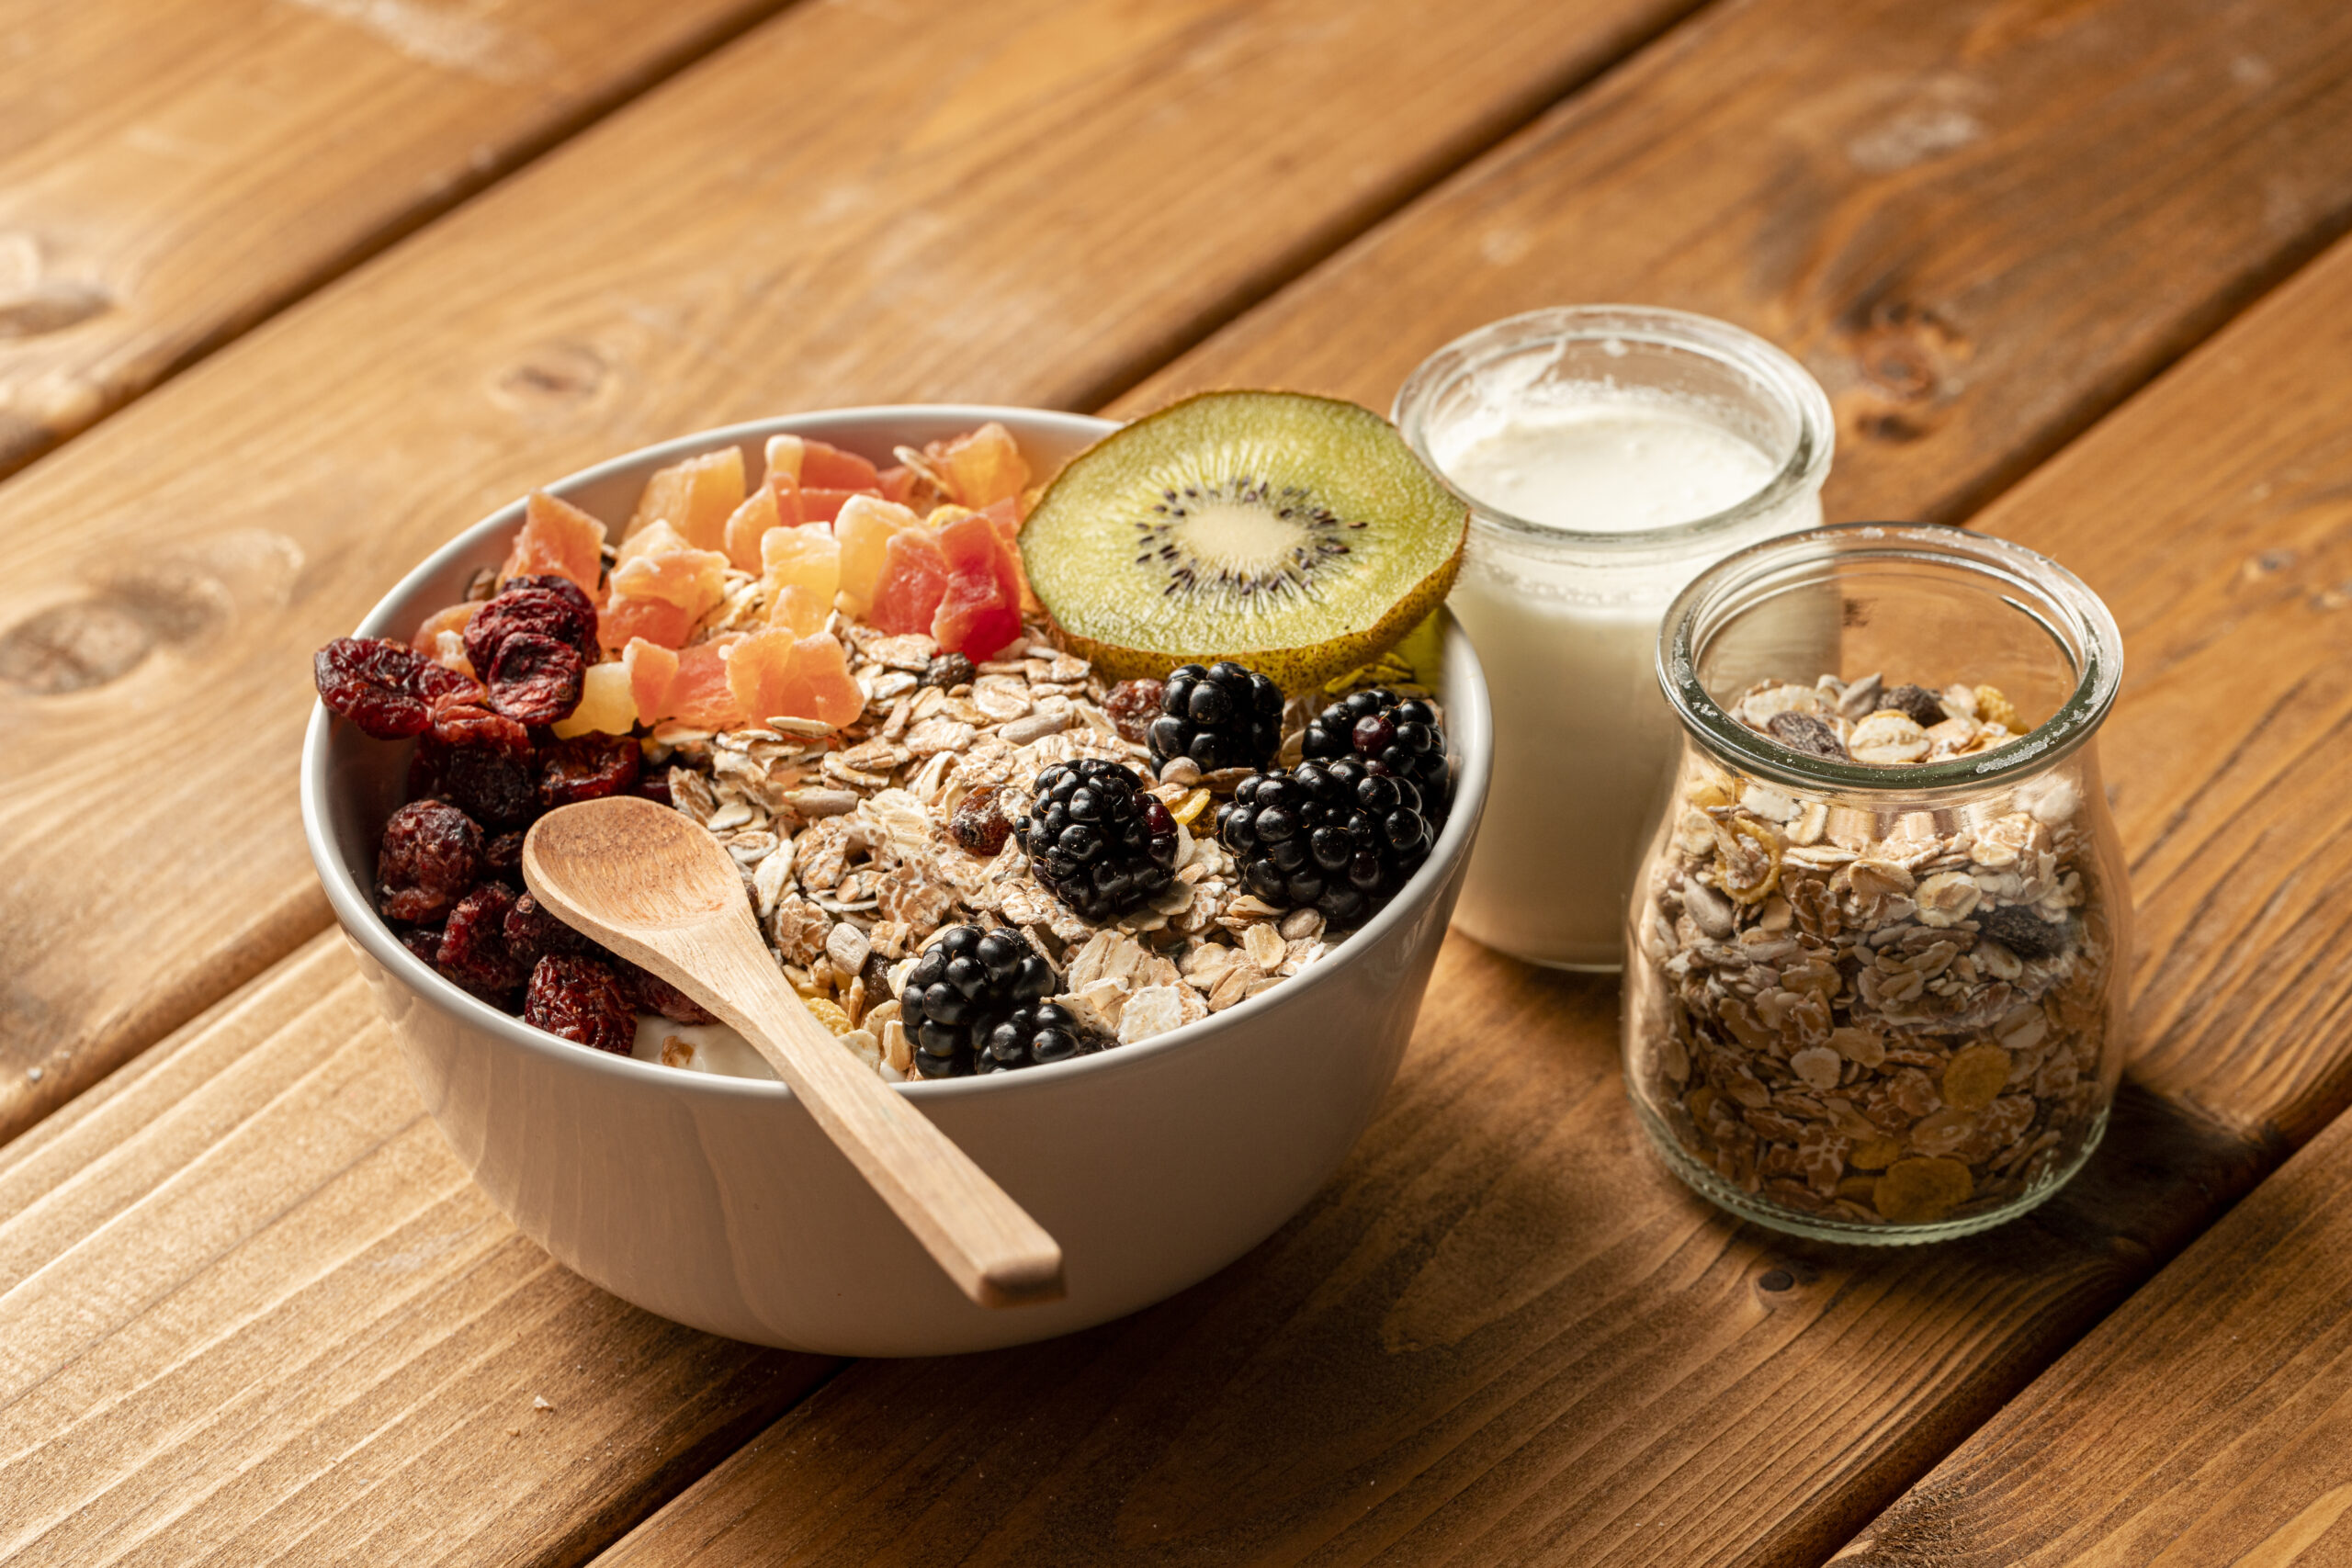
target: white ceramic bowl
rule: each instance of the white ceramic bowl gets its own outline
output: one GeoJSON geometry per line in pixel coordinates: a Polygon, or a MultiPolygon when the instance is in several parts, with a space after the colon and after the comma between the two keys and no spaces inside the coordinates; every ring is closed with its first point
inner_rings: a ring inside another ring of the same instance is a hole
{"type": "MultiPolygon", "coordinates": [[[[529,1028],[448,984],[393,940],[369,893],[379,827],[399,802],[408,747],[371,740],[316,708],[307,736],[301,783],[306,835],[328,897],[393,1030],[419,1093],[472,1176],[520,1228],[591,1281],[655,1314],[740,1340],[841,1355],[923,1355],[1004,1347],[1069,1332],[1137,1310],[1207,1277],[1272,1234],[1329,1177],[1369,1121],[1398,1066],[1442,936],[1487,790],[1491,749],[1486,689],[1466,638],[1448,630],[1444,697],[1458,777],[1453,811],[1427,865],[1369,924],[1302,975],[1222,1013],[1134,1046],[1023,1072],[899,1088],[1056,1236],[1065,1249],[1068,1298],[1051,1305],[988,1310],[965,1300],[780,1084],[707,1076],[593,1051],[529,1028]]],[[[890,449],[1001,420],[1043,473],[1114,426],[1084,416],[995,407],[910,406],[836,411],[710,431],[628,455],[548,487],[605,519],[625,518],[652,469],[731,440],[756,470],[765,436],[796,431],[886,461],[890,449]]],[[[522,514],[519,502],[467,530],[417,568],[368,615],[358,632],[405,637],[426,613],[458,599],[471,571],[501,561],[522,514]]]]}

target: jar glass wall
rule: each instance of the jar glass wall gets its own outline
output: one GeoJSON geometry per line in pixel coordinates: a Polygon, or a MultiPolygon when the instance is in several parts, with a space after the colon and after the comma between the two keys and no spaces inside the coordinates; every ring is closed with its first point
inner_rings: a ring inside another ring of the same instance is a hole
{"type": "Polygon", "coordinates": [[[1626,1081],[1646,1131],[1684,1180],[1741,1217],[1822,1239],[1884,1243],[1932,1241],[1992,1226],[2040,1203],[2085,1163],[2102,1135],[2120,1067],[2131,921],[2129,889],[2097,762],[2095,739],[2120,678],[2120,637],[2106,607],[2069,571],[2022,547],[1955,529],[1864,525],[1811,530],[1744,549],[1696,578],[1668,610],[1657,644],[1657,677],[1685,735],[1680,764],[1629,899],[1624,1023],[1626,1081]]]}
{"type": "Polygon", "coordinates": [[[1622,914],[1646,826],[1668,781],[1679,738],[1653,693],[1652,655],[1662,613],[1676,592],[1709,562],[1758,539],[1816,524],[1835,434],[1826,396],[1801,367],[1776,347],[1731,324],[1672,310],[1594,305],[1534,311],[1479,329],[1430,355],[1398,392],[1396,419],[1416,451],[1473,508],[1468,547],[1448,604],[1481,652],[1495,713],[1496,766],[1486,821],[1454,921],[1476,939],[1524,960],[1567,968],[1613,970],[1622,961],[1622,914]]]}

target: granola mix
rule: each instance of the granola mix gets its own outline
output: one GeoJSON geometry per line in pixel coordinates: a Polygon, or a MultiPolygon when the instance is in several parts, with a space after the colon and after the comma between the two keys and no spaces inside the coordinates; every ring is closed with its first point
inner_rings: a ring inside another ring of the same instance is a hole
{"type": "Polygon", "coordinates": [[[759,1054],[673,987],[564,927],[535,902],[519,874],[522,836],[545,811],[620,792],[643,794],[688,814],[728,850],[775,958],[815,1017],[886,1079],[1029,1066],[1138,1041],[1210,1016],[1297,974],[1396,891],[1427,853],[1449,786],[1436,704],[1394,652],[1287,703],[1266,676],[1227,662],[1114,685],[1049,640],[1015,541],[1036,491],[1011,433],[991,425],[898,454],[890,468],[809,438],[771,437],[758,478],[729,445],[657,470],[621,530],[547,493],[533,493],[504,563],[421,624],[411,640],[339,637],[317,652],[313,672],[328,709],[376,739],[415,739],[405,801],[384,828],[376,869],[378,906],[410,952],[482,1000],[580,1043],[694,1070],[767,1077],[759,1054]],[[977,953],[992,976],[984,987],[961,955],[977,953]]]}
{"type": "MultiPolygon", "coordinates": [[[[841,622],[867,705],[848,727],[758,725],[709,734],[657,729],[648,757],[667,771],[673,802],[717,836],[738,863],[771,947],[797,991],[855,1054],[893,1082],[912,1076],[912,1050],[896,1000],[917,955],[937,931],[961,923],[1020,930],[1057,968],[1065,988],[1053,998],[1089,1030],[1127,1044],[1209,1016],[1277,984],[1322,958],[1339,936],[1314,908],[1281,909],[1238,889],[1235,858],[1215,835],[1215,807],[1250,771],[1237,768],[1203,775],[1186,758],[1170,761],[1151,788],[1180,827],[1173,886],[1142,908],[1098,928],[1040,887],[1010,825],[1023,813],[1038,773],[1056,763],[1090,756],[1151,770],[1148,747],[1124,733],[1107,707],[1114,686],[1032,626],[1030,640],[950,687],[920,683],[937,653],[931,637],[841,622]]],[[[1334,682],[1326,695],[1374,684],[1433,701],[1394,658],[1334,682]]],[[[1278,762],[1295,764],[1313,705],[1292,700],[1278,762]]],[[[673,1058],[705,1032],[661,1026],[673,1058]]]]}
{"type": "MultiPolygon", "coordinates": [[[[1963,802],[1911,809],[1852,797],[1813,796],[1736,775],[1694,752],[1638,897],[1627,1003],[1628,1059],[1636,1097],[1689,1158],[1739,1191],[1804,1216],[1866,1226],[1928,1224],[1999,1209],[2068,1172],[2095,1139],[2110,1096],[2118,1052],[2109,1032],[2117,972],[2110,894],[2080,774],[2068,763],[1963,802]]],[[[1962,682],[1938,691],[1824,676],[1817,683],[1759,682],[1732,708],[1736,719],[1798,751],[1899,769],[2005,746],[2030,728],[1998,690],[1962,682]]]]}

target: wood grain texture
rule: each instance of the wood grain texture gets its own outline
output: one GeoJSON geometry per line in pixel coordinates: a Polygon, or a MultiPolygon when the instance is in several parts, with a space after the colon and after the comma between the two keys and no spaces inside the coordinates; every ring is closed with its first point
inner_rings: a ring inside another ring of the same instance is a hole
{"type": "Polygon", "coordinates": [[[2159,1568],[2330,1568],[2352,1560],[2352,1119],[2339,1119],[1834,1559],[1843,1568],[2011,1568],[2140,1564],[2159,1568]]]}
{"type": "MultiPolygon", "coordinates": [[[[2346,308],[2334,255],[1975,521],[2077,567],[2124,626],[2128,679],[2103,744],[2143,907],[2138,1055],[2109,1145],[2083,1179],[2030,1220],[1956,1247],[1893,1256],[1796,1246],[1719,1221],[1643,1155],[1615,1075],[1614,987],[1540,976],[1455,942],[1389,1108],[1333,1188],[1278,1239],[1198,1292],[1068,1346],[918,1368],[856,1365],[615,1550],[613,1565],[802,1562],[1657,1563],[1817,1562],[1982,1421],[2352,1095],[2345,885],[2352,876],[2352,813],[2341,763],[2352,672],[2342,378],[2346,308]]],[[[1587,179],[1604,164],[1662,212],[1653,260],[1668,273],[1677,216],[1707,208],[1699,178],[1688,206],[1622,171],[1685,156],[1669,142],[1611,161],[1586,149],[1580,128],[1702,113],[1698,92],[1620,103],[1611,96],[1709,62],[1762,57],[1760,5],[1709,16],[1564,117],[1548,164],[1529,151],[1422,205],[1140,394],[1303,361],[1330,367],[1307,383],[1378,397],[1399,333],[1346,333],[1343,321],[1487,314],[1536,299],[1457,301],[1480,289],[1481,212],[1566,214],[1521,269],[1577,294],[1584,249],[1607,254],[1643,220],[1598,226],[1587,179]],[[1747,44],[1717,59],[1718,32],[1747,44]]],[[[2007,296],[2023,314],[1978,344],[2062,342],[2078,417],[2127,367],[2098,357],[2144,304],[2109,210],[1984,211],[2059,268],[2112,251],[2109,279],[2078,275],[2045,321],[2029,291],[2007,296]],[[2086,326],[2112,281],[2116,321],[2086,326]]],[[[2004,406],[2048,392],[1984,378],[1922,448],[1955,431],[1949,461],[1861,439],[1840,458],[1851,496],[1910,486],[1917,510],[1941,515],[2007,460],[1982,443],[2055,438],[2004,406]]],[[[2044,164],[2102,156],[2085,128],[1979,179],[2009,186],[2126,185],[2150,169],[2143,146],[2114,145],[2099,170],[2044,164]]],[[[2077,49],[2075,28],[2120,12],[1971,8],[1977,53],[2077,49]]],[[[1918,270],[1999,244],[1950,224],[1907,229],[1918,270]]],[[[2128,96],[2152,79],[2109,58],[2107,83],[2128,96]]],[[[1762,264],[1715,258],[1727,288],[1762,264]]],[[[2042,348],[2018,347],[2012,362],[2056,373],[2042,348]]]]}
{"type": "Polygon", "coordinates": [[[1863,1534],[1851,1555],[1865,1563],[2247,1563],[2336,1562],[2352,1553],[2352,1446],[2342,1412],[2352,1400],[2352,1317],[2345,1313],[2352,1125],[2341,1117],[2352,1083],[2352,397],[2341,369],[2352,349],[2352,243],[2337,247],[2083,444],[2105,461],[2056,463],[2005,500],[2003,514],[2085,517],[2073,554],[2098,585],[2151,612],[2126,625],[2132,720],[2108,746],[2142,911],[2141,1079],[2258,1136],[2318,1140],[1863,1534]],[[2162,538],[2193,527],[2201,547],[2188,559],[2146,547],[2151,525],[2162,538]]]}
{"type": "Polygon", "coordinates": [[[980,7],[930,0],[895,6],[813,6],[773,21],[0,488],[0,534],[11,552],[0,607],[0,1138],[21,1129],[324,923],[298,829],[292,762],[310,699],[308,660],[437,542],[526,487],[656,438],[787,409],[929,397],[1084,404],[1347,236],[1689,2],[1619,0],[1566,8],[1467,0],[1432,29],[1414,7],[1342,0],[1028,1],[980,7]],[[137,785],[143,811],[172,825],[130,853],[95,853],[87,778],[59,763],[166,716],[175,734],[234,734],[237,745],[155,750],[137,785]],[[125,985],[117,954],[141,953],[140,985],[125,985]]]}
{"type": "Polygon", "coordinates": [[[1825,502],[1832,518],[1962,519],[2352,222],[2352,9],[2304,0],[2247,6],[2219,0],[1978,0],[1925,7],[1896,0],[1859,0],[1825,10],[1799,0],[1758,0],[1689,25],[1120,400],[1129,412],[1202,386],[1283,383],[1385,406],[1415,363],[1452,337],[1493,319],[1549,304],[1627,299],[1693,310],[1743,323],[1793,353],[1823,381],[1838,413],[1838,448],[1825,502]]]}
{"type": "Polygon", "coordinates": [[[521,866],[531,895],[566,924],[684,992],[745,1038],[808,1110],[811,1118],[967,1297],[983,1307],[1008,1308],[1063,1299],[1067,1293],[1060,1247],[995,1180],[907,1099],[840,1045],[787,983],[744,896],[742,873],[713,836],[682,813],[649,800],[621,795],[567,806],[534,822],[524,843],[521,866]]]}
{"type": "Polygon", "coordinates": [[[1451,938],[1396,1091],[1338,1178],[1278,1236],[1209,1282],[1135,1317],[1048,1345],[934,1362],[857,1362],[601,1559],[600,1568],[759,1563],[850,1564],[1586,1564],[1819,1562],[1883,1499],[1935,1461],[2040,1365],[2197,1232],[2215,1182],[2241,1190],[2255,1176],[2249,1151],[2142,1094],[2128,1093],[2108,1149],[2059,1200],[2001,1233],[1929,1250],[1842,1249],[1786,1241],[1732,1223],[1685,1191],[1639,1141],[1617,1067],[1614,983],[1538,971],[1451,938]]]}
{"type": "Polygon", "coordinates": [[[403,0],[23,0],[10,7],[0,51],[0,475],[21,466],[381,244],[452,206],[530,155],[783,3],[779,0],[605,0],[590,6],[536,0],[452,6],[403,0]]]}
{"type": "Polygon", "coordinates": [[[718,1340],[638,1312],[586,1284],[519,1235],[469,1181],[424,1113],[338,937],[324,936],[0,1156],[0,1559],[13,1564],[580,1562],[734,1447],[831,1370],[831,1362],[718,1340]]]}

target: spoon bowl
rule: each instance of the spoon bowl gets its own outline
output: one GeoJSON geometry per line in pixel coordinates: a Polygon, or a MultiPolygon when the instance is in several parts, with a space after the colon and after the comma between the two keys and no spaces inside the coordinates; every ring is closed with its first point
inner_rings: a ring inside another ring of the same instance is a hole
{"type": "Polygon", "coordinates": [[[673,810],[640,797],[612,796],[561,807],[535,822],[525,840],[521,869],[534,897],[566,923],[678,987],[743,1035],[804,1102],[821,1129],[970,1300],[990,1308],[1057,1301],[1065,1294],[1061,1251],[1053,1238],[953,1142],[835,1041],[790,988],[760,934],[741,877],[729,855],[708,833],[673,810]]]}

